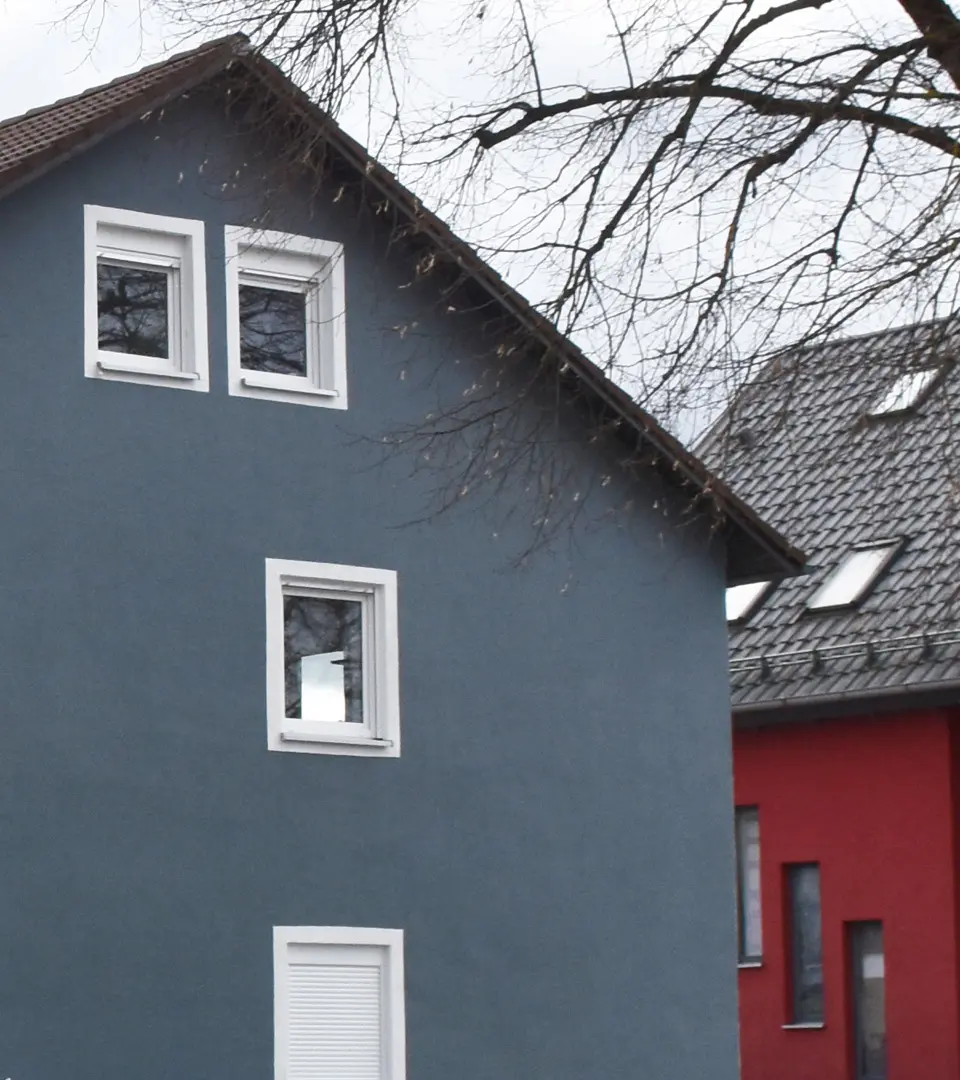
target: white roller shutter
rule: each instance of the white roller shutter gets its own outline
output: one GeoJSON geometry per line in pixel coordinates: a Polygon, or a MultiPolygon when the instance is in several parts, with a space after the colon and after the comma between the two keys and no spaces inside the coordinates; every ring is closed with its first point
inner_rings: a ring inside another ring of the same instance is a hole
{"type": "Polygon", "coordinates": [[[402,1080],[402,1066],[395,1068],[396,1032],[391,1030],[391,1021],[402,1008],[391,1002],[391,949],[387,946],[374,945],[286,941],[278,944],[276,1000],[277,1008],[277,1080],[402,1080]]]}

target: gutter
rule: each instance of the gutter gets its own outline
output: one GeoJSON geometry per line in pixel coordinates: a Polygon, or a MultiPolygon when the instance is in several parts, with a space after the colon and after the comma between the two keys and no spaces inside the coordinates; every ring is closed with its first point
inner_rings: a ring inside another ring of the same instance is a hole
{"type": "Polygon", "coordinates": [[[960,678],[937,683],[842,691],[830,694],[735,705],[732,709],[734,727],[739,729],[811,719],[820,719],[866,712],[893,712],[919,706],[931,707],[960,704],[960,678]]]}

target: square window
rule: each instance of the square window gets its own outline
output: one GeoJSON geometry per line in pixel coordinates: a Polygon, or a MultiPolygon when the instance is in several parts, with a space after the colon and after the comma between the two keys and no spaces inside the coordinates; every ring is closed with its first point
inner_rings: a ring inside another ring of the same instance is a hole
{"type": "Polygon", "coordinates": [[[258,371],[276,374],[306,377],[308,373],[307,354],[307,295],[302,291],[266,287],[240,283],[239,288],[240,351],[241,368],[245,371],[258,371]]]}
{"type": "Polygon", "coordinates": [[[203,222],[87,205],[85,209],[85,374],[89,377],[138,382],[204,391],[209,387],[208,370],[203,222]]]}
{"type": "Polygon", "coordinates": [[[396,757],[400,754],[397,621],[397,579],[394,571],[269,559],[266,566],[268,748],[298,752],[396,757]]]}
{"type": "Polygon", "coordinates": [[[405,1016],[402,930],[372,928],[283,926],[274,928],[274,984],[275,1080],[304,1080],[318,1078],[362,1080],[403,1080],[405,1073],[405,1016]]]}
{"type": "Polygon", "coordinates": [[[152,269],[98,259],[97,266],[98,310],[98,346],[100,350],[145,357],[170,359],[171,300],[175,291],[172,271],[152,269]]]}
{"type": "Polygon", "coordinates": [[[345,354],[343,249],[340,244],[282,233],[228,226],[225,233],[230,394],[342,409],[347,407],[346,363],[345,354]]]}

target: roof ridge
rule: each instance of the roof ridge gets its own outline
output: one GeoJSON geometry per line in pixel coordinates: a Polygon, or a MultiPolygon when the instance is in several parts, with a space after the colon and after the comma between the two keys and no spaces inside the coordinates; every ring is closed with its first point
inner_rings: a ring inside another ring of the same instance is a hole
{"type": "Polygon", "coordinates": [[[946,325],[954,321],[960,328],[960,311],[951,314],[916,322],[908,322],[878,330],[850,334],[820,342],[813,342],[803,345],[785,346],[770,357],[771,361],[802,352],[838,347],[851,343],[890,337],[903,333],[915,333],[941,324],[946,325]]]}
{"type": "Polygon", "coordinates": [[[56,99],[45,104],[31,108],[20,114],[0,120],[0,131],[28,119],[32,119],[45,113],[86,99],[162,68],[178,64],[184,61],[196,59],[229,46],[239,54],[242,47],[250,46],[250,39],[242,32],[234,32],[160,59],[153,63],[124,74],[75,94],[56,99]]]}
{"type": "MultiPolygon", "coordinates": [[[[853,334],[801,345],[785,345],[769,355],[752,375],[731,395],[723,409],[719,413],[692,442],[691,450],[699,457],[711,458],[721,436],[729,432],[732,421],[738,419],[738,410],[749,401],[750,395],[764,395],[772,377],[779,378],[778,366],[784,366],[802,354],[820,353],[864,342],[887,340],[901,334],[915,335],[939,324],[948,328],[952,322],[960,330],[960,311],[915,323],[904,323],[882,329],[853,334]]],[[[863,357],[858,357],[856,363],[862,363],[863,357]]],[[[719,469],[721,476],[725,470],[719,469]]],[[[714,462],[713,468],[719,468],[714,462]]]]}

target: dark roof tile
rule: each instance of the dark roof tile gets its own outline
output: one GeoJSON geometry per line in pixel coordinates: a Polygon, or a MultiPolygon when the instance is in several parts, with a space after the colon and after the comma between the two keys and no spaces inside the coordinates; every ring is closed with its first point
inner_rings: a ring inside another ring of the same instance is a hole
{"type": "Polygon", "coordinates": [[[919,691],[960,680],[960,594],[956,583],[960,548],[960,443],[953,428],[960,409],[960,321],[908,327],[798,351],[769,366],[743,393],[698,448],[709,464],[761,513],[808,551],[808,575],[779,584],[747,623],[730,628],[734,711],[825,701],[835,695],[850,697],[919,691]],[[806,614],[804,604],[852,546],[902,536],[907,545],[858,608],[806,614]],[[905,365],[928,366],[932,361],[944,366],[945,376],[916,411],[897,417],[862,419],[905,365]],[[732,417],[764,436],[749,449],[728,437],[732,417]],[[809,659],[815,648],[824,656],[819,665],[780,662],[799,651],[809,659]],[[927,632],[938,644],[926,650],[911,636],[927,632]],[[754,667],[762,656],[768,675],[760,679],[754,667]],[[857,658],[839,658],[845,649],[857,658]]]}

